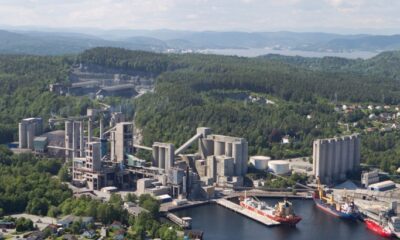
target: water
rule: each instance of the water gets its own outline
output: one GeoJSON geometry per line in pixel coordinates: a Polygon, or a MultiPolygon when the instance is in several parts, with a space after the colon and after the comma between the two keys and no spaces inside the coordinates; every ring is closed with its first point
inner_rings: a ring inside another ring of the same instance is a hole
{"type": "Polygon", "coordinates": [[[278,54],[288,56],[316,57],[321,57],[330,56],[346,58],[354,59],[359,58],[365,59],[370,58],[376,56],[380,52],[357,51],[345,52],[325,52],[311,51],[289,50],[277,50],[265,48],[251,48],[247,49],[209,49],[198,51],[204,53],[223,55],[232,55],[244,57],[256,57],[261,55],[272,54],[278,54]]]}
{"type": "MultiPolygon", "coordinates": [[[[297,227],[282,226],[268,227],[261,224],[216,204],[207,205],[181,210],[175,213],[179,216],[189,216],[193,218],[192,227],[204,231],[204,236],[206,240],[244,240],[249,239],[260,240],[269,239],[278,240],[282,239],[311,240],[316,240],[345,239],[354,240],[358,239],[365,240],[370,240],[383,239],[366,229],[363,223],[358,221],[342,220],[327,214],[316,208],[312,200],[291,200],[294,205],[295,212],[303,218],[297,225],[297,227]]],[[[275,204],[278,200],[270,200],[263,199],[270,204],[275,204]]]]}

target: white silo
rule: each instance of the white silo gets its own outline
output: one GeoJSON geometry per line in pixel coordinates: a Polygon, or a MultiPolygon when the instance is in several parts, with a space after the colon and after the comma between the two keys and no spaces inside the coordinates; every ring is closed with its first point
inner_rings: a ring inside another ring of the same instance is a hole
{"type": "Polygon", "coordinates": [[[260,170],[264,170],[268,168],[268,163],[271,159],[270,157],[266,156],[252,156],[251,158],[250,156],[250,161],[256,169],[260,170]]]}
{"type": "Polygon", "coordinates": [[[288,161],[280,160],[273,160],[268,162],[268,166],[270,169],[272,171],[277,174],[281,175],[286,174],[290,172],[289,163],[288,161]]]}

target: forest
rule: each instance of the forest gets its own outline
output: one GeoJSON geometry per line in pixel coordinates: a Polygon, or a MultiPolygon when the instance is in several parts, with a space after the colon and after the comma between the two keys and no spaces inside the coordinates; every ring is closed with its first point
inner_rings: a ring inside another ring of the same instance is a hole
{"type": "MultiPolygon", "coordinates": [[[[114,105],[134,105],[134,111],[128,117],[135,115],[135,125],[142,130],[144,145],[150,145],[155,141],[172,142],[178,146],[191,137],[199,126],[209,126],[217,133],[245,137],[249,142],[249,153],[268,155],[274,158],[284,158],[311,155],[311,144],[314,139],[342,134],[338,121],[356,119],[358,114],[349,115],[344,119],[334,109],[334,101],[352,104],[398,104],[400,100],[397,67],[400,61],[398,52],[387,52],[367,60],[354,60],[335,58],[316,59],[312,58],[272,56],[251,58],[197,54],[165,54],[128,50],[117,48],[94,48],[75,56],[65,56],[49,57],[0,55],[0,144],[16,140],[17,122],[24,117],[40,116],[46,119],[53,114],[62,115],[75,115],[84,114],[86,107],[94,105],[96,101],[85,97],[71,97],[54,95],[48,91],[48,83],[67,82],[72,63],[81,63],[87,66],[98,66],[120,70],[147,74],[156,77],[155,93],[148,93],[138,99],[123,100],[119,98],[111,98],[103,100],[114,105]],[[253,98],[273,100],[274,104],[250,100],[253,98]],[[290,139],[290,144],[282,144],[281,140],[284,136],[290,139]]],[[[371,136],[365,136],[367,149],[363,151],[363,161],[379,165],[385,158],[392,159],[385,169],[393,169],[400,166],[400,159],[390,157],[399,146],[395,145],[384,151],[377,151],[368,146],[371,136]]]]}
{"type": "Polygon", "coordinates": [[[48,85],[51,83],[68,81],[68,76],[72,61],[67,57],[45,57],[17,55],[0,55],[0,145],[17,139],[16,135],[18,123],[23,118],[40,116],[47,120],[53,114],[58,114],[64,116],[68,114],[81,114],[86,112],[86,107],[90,105],[91,101],[86,98],[82,98],[58,96],[48,91],[48,85]]]}
{"type": "Polygon", "coordinates": [[[0,211],[1,215],[25,212],[45,216],[52,208],[57,207],[67,199],[71,197],[72,193],[65,184],[63,184],[53,176],[57,174],[62,165],[62,161],[54,159],[40,159],[30,154],[21,154],[15,155],[3,146],[0,149],[0,211]]]}

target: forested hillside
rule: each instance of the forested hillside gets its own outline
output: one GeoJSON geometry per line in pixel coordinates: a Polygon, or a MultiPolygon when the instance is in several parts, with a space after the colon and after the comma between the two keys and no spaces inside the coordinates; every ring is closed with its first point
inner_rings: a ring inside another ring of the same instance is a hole
{"type": "MultiPolygon", "coordinates": [[[[156,91],[145,95],[134,102],[136,122],[137,126],[143,130],[144,144],[149,146],[155,141],[167,141],[180,145],[194,134],[196,128],[200,126],[210,126],[216,133],[240,136],[248,138],[250,154],[265,154],[278,158],[311,155],[311,143],[315,138],[332,136],[343,133],[343,129],[338,124],[342,121],[355,122],[349,119],[360,119],[357,114],[343,116],[334,110],[333,100],[349,103],[376,104],[398,104],[400,100],[397,66],[400,61],[398,52],[388,52],[368,60],[352,60],[336,58],[324,58],[320,59],[293,57],[269,56],[262,58],[248,58],[193,54],[161,54],[112,48],[96,48],[84,52],[75,58],[71,57],[45,57],[0,55],[0,134],[2,143],[16,139],[17,122],[24,117],[39,116],[46,118],[52,113],[63,115],[73,115],[84,114],[87,106],[93,105],[93,101],[86,98],[57,96],[47,91],[48,83],[66,81],[72,63],[76,61],[84,64],[144,73],[156,76],[156,91]],[[289,136],[291,144],[280,143],[283,136],[289,136]]],[[[373,164],[379,164],[383,154],[389,159],[395,146],[388,148],[380,149],[376,155],[368,153],[367,161],[373,164]]],[[[109,104],[117,105],[121,103],[121,99],[113,98],[104,100],[109,104]]],[[[398,160],[388,160],[396,162],[387,166],[397,166],[398,160]]],[[[368,137],[366,144],[374,144],[368,137]]],[[[128,100],[123,105],[134,101],[128,100]]]]}
{"type": "Polygon", "coordinates": [[[377,79],[379,81],[383,81],[389,79],[400,81],[400,70],[399,66],[400,60],[400,51],[393,51],[389,52],[384,52],[370,59],[363,60],[361,59],[348,59],[335,57],[313,58],[309,58],[297,56],[267,55],[260,57],[260,58],[277,61],[290,64],[296,66],[306,68],[315,71],[320,71],[336,73],[353,73],[377,79]]]}
{"type": "Polygon", "coordinates": [[[311,141],[319,137],[329,137],[340,133],[338,126],[339,115],[333,110],[333,106],[330,102],[336,94],[340,101],[357,102],[398,103],[400,99],[397,83],[391,79],[379,79],[352,72],[331,72],[306,68],[274,60],[189,54],[184,55],[162,54],[128,51],[122,49],[104,48],[97,48],[84,52],[79,59],[85,64],[97,64],[109,67],[142,71],[151,71],[158,74],[155,93],[145,95],[136,102],[136,124],[143,130],[144,144],[151,145],[153,141],[170,141],[179,145],[190,137],[198,126],[209,126],[219,133],[246,137],[249,141],[250,154],[267,154],[277,158],[284,157],[302,156],[311,154],[311,141]],[[249,101],[249,96],[255,96],[266,99],[274,99],[277,104],[268,104],[249,101]],[[285,145],[280,144],[280,140],[287,134],[292,140],[291,144],[285,145]],[[241,98],[231,97],[236,95],[246,96],[241,98]]]}
{"type": "Polygon", "coordinates": [[[76,114],[83,113],[91,102],[87,99],[82,99],[71,97],[61,97],[53,94],[48,91],[48,84],[63,81],[67,81],[68,74],[71,63],[66,58],[58,57],[17,56],[13,55],[0,55],[0,143],[12,141],[17,129],[18,123],[22,118],[39,116],[47,119],[51,113],[60,114],[76,114]]]}

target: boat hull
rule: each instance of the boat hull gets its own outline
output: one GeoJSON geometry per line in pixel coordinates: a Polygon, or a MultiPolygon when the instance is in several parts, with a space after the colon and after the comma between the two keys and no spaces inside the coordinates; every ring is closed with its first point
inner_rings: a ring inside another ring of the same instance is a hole
{"type": "Polygon", "coordinates": [[[240,205],[245,208],[259,215],[266,217],[270,219],[286,225],[294,226],[299,222],[300,222],[302,218],[298,216],[289,217],[283,218],[285,217],[280,217],[272,215],[272,213],[269,214],[265,212],[248,205],[243,202],[240,202],[240,205]]]}
{"type": "Polygon", "coordinates": [[[385,229],[376,222],[370,219],[365,219],[365,221],[364,221],[367,228],[376,234],[383,237],[388,238],[392,236],[392,232],[391,234],[390,230],[385,229]]]}
{"type": "Polygon", "coordinates": [[[346,219],[357,219],[357,215],[353,213],[354,214],[350,214],[339,211],[334,208],[333,207],[326,204],[319,199],[315,199],[314,197],[314,201],[317,207],[323,211],[329,214],[339,218],[346,219]]]}

